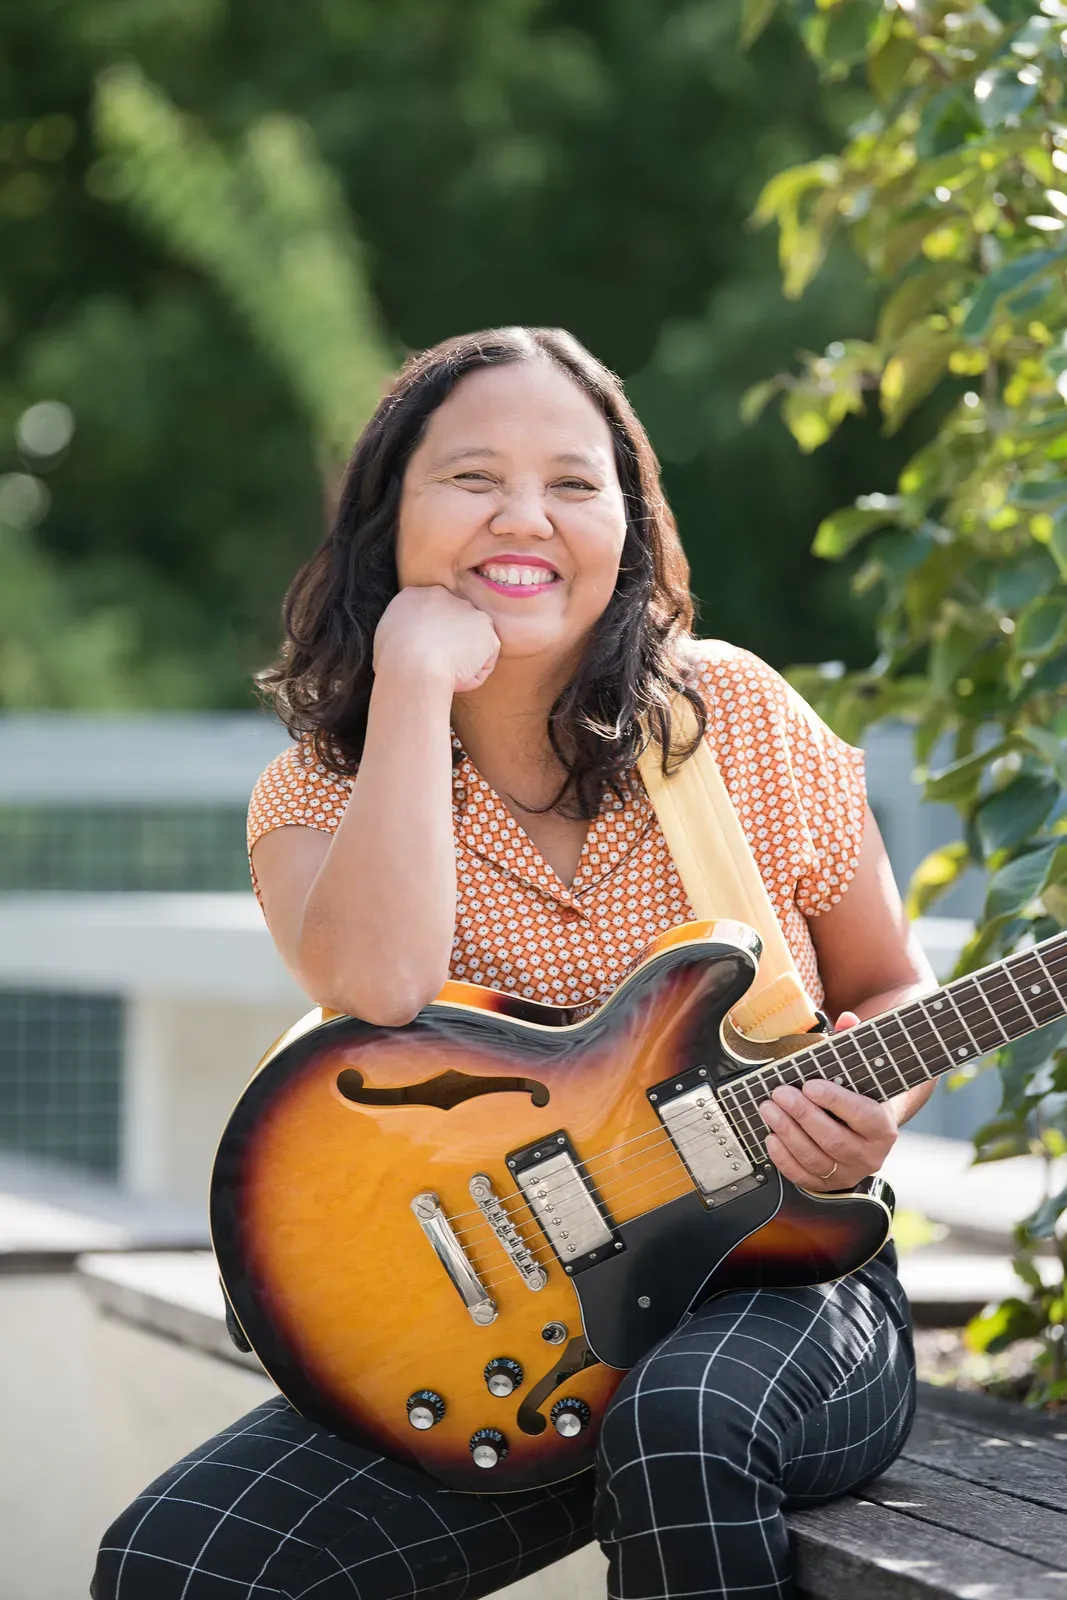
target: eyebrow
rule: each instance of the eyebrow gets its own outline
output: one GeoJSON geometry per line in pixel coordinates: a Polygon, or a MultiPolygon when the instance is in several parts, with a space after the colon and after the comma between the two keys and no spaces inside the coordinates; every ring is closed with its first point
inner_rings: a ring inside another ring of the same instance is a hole
{"type": "MultiPolygon", "coordinates": [[[[500,459],[503,453],[490,447],[465,446],[434,461],[433,470],[439,471],[456,464],[465,459],[475,457],[494,459],[500,459]]],[[[594,458],[582,452],[559,452],[550,459],[556,464],[584,467],[588,470],[596,470],[596,463],[594,458]]]]}

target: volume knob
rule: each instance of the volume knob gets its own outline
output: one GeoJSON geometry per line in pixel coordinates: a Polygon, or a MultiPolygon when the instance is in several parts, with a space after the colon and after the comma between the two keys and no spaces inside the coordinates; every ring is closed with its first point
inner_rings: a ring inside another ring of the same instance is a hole
{"type": "Polygon", "coordinates": [[[558,1434],[564,1437],[574,1437],[588,1425],[591,1415],[589,1406],[581,1399],[566,1397],[556,1402],[550,1413],[550,1418],[558,1434]]]}
{"type": "Polygon", "coordinates": [[[493,1469],[507,1455],[508,1447],[504,1435],[496,1428],[482,1428],[474,1433],[469,1441],[469,1445],[474,1462],[480,1469],[493,1469]]]}
{"type": "Polygon", "coordinates": [[[484,1370],[484,1378],[490,1393],[497,1397],[507,1397],[523,1383],[523,1370],[520,1364],[512,1358],[498,1357],[489,1361],[484,1370]]]}
{"type": "Polygon", "coordinates": [[[433,1427],[443,1419],[445,1412],[445,1404],[441,1396],[434,1391],[426,1389],[414,1392],[406,1402],[409,1425],[423,1432],[433,1427]]]}

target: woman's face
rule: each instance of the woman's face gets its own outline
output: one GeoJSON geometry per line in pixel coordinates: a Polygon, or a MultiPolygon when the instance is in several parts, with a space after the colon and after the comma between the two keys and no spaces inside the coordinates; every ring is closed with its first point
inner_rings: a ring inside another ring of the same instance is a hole
{"type": "Polygon", "coordinates": [[[397,540],[398,577],[401,587],[441,585],[489,614],[500,638],[502,658],[542,657],[556,663],[579,652],[614,592],[626,529],[625,513],[608,422],[586,393],[552,362],[543,359],[480,369],[465,376],[429,420],[424,437],[410,459],[403,481],[397,540]]]}

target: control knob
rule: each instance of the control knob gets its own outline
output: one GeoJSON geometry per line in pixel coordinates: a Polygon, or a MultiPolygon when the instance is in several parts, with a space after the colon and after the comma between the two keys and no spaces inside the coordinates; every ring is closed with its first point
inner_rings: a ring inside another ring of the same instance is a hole
{"type": "Polygon", "coordinates": [[[421,1431],[430,1429],[442,1420],[445,1413],[445,1404],[440,1394],[428,1389],[423,1389],[413,1393],[406,1402],[408,1420],[411,1426],[421,1431]]]}
{"type": "Polygon", "coordinates": [[[550,1418],[558,1434],[567,1438],[576,1436],[589,1423],[591,1414],[589,1406],[583,1400],[571,1397],[565,1397],[556,1402],[551,1409],[550,1418]]]}
{"type": "Polygon", "coordinates": [[[498,1429],[486,1427],[478,1430],[472,1435],[469,1444],[474,1462],[478,1467],[485,1469],[494,1468],[507,1455],[508,1447],[504,1436],[498,1429]]]}
{"type": "Polygon", "coordinates": [[[490,1393],[497,1397],[507,1397],[523,1383],[523,1370],[520,1364],[512,1358],[498,1357],[489,1361],[484,1370],[484,1378],[490,1393]]]}

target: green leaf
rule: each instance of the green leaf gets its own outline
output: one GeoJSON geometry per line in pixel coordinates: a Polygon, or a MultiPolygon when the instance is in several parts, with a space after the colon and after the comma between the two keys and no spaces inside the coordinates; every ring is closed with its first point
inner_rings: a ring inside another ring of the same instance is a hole
{"type": "Polygon", "coordinates": [[[783,380],[777,376],[752,385],[743,393],[740,403],[740,416],[745,423],[750,425],[756,421],[770,401],[783,387],[783,380]]]}
{"type": "Polygon", "coordinates": [[[984,919],[989,920],[1022,911],[1040,892],[1048,880],[1057,851],[1065,847],[1053,843],[1039,848],[1010,862],[996,873],[990,881],[983,913],[984,919]]]}
{"type": "Polygon", "coordinates": [[[1008,737],[959,760],[938,771],[928,774],[924,787],[924,800],[958,803],[971,798],[984,771],[991,762],[1016,747],[1016,738],[1008,737]]]}
{"type": "Polygon", "coordinates": [[[1043,1288],[1043,1281],[1032,1260],[1028,1256],[1018,1255],[1012,1259],[1012,1268],[1016,1276],[1030,1289],[1040,1292],[1043,1288]]]}
{"type": "Polygon", "coordinates": [[[983,1312],[968,1323],[964,1332],[964,1341],[971,1350],[991,1354],[1004,1349],[1020,1339],[1034,1337],[1043,1330],[1044,1318],[1039,1306],[1012,1296],[992,1309],[983,1312]]]}
{"type": "Polygon", "coordinates": [[[1004,612],[1017,612],[1051,589],[1057,580],[1056,564],[1042,550],[1032,555],[1021,555],[999,568],[995,575],[990,590],[990,597],[1004,612]]]}
{"type": "Polygon", "coordinates": [[[977,110],[984,127],[995,128],[1010,125],[1029,107],[1037,92],[1037,82],[1020,82],[1016,69],[997,71],[983,74],[979,81],[981,87],[988,87],[984,97],[979,98],[976,90],[977,110]]]}
{"type": "Polygon", "coordinates": [[[939,299],[961,276],[961,265],[952,261],[928,266],[907,276],[885,303],[878,320],[877,341],[884,349],[891,346],[907,333],[912,323],[929,312],[939,299]]]}
{"type": "Polygon", "coordinates": [[[1067,596],[1055,595],[1040,599],[1024,611],[1018,622],[1012,642],[1016,654],[1023,657],[1036,657],[1045,656],[1059,644],[1067,633],[1067,596]]]}
{"type": "Polygon", "coordinates": [[[1036,694],[1060,690],[1067,686],[1067,651],[1060,651],[1043,663],[1033,675],[1026,680],[1024,687],[1017,698],[1022,702],[1036,694]]]}
{"type": "Polygon", "coordinates": [[[1021,482],[1013,486],[1008,499],[1012,504],[1027,507],[1033,506],[1046,508],[1049,504],[1067,500],[1067,476],[1053,479],[1034,479],[1021,482]]]}
{"type": "Polygon", "coordinates": [[[912,874],[907,894],[906,909],[909,919],[913,920],[921,916],[953,885],[973,862],[966,844],[962,839],[941,847],[928,854],[912,874]]]}
{"type": "Polygon", "coordinates": [[[1022,1225],[1030,1236],[1037,1238],[1051,1237],[1055,1231],[1057,1221],[1067,1207],[1067,1186],[1049,1198],[1030,1215],[1024,1221],[1022,1225]]]}
{"type": "Polygon", "coordinates": [[[1042,250],[1014,258],[992,272],[981,285],[972,302],[961,328],[962,337],[971,342],[979,341],[988,330],[1000,300],[1005,296],[1029,281],[1039,273],[1047,271],[1058,262],[1062,261],[1062,251],[1042,250]]]}
{"type": "Polygon", "coordinates": [[[901,502],[897,497],[883,496],[871,496],[866,504],[857,504],[834,512],[820,523],[812,548],[814,554],[825,559],[839,559],[849,552],[859,540],[874,529],[894,521],[901,502]],[[878,500],[878,505],[869,504],[870,500],[878,500]]]}
{"type": "Polygon", "coordinates": [[[807,387],[799,386],[786,394],[782,409],[783,419],[804,453],[811,453],[826,441],[834,430],[830,420],[828,402],[815,403],[807,387]]]}
{"type": "Polygon", "coordinates": [[[778,0],[743,0],[740,35],[740,42],[743,49],[749,49],[765,30],[772,18],[777,7],[778,0]]]}
{"type": "Polygon", "coordinates": [[[985,857],[1020,843],[1041,827],[1063,792],[1055,779],[1024,772],[983,802],[976,814],[975,822],[985,857]]]}
{"type": "Polygon", "coordinates": [[[917,403],[928,395],[945,373],[950,355],[957,345],[956,333],[933,332],[923,325],[914,329],[903,339],[883,370],[880,388],[881,403],[887,432],[891,434],[897,430],[917,403]]]}
{"type": "Polygon", "coordinates": [[[1067,788],[1067,741],[1047,728],[1032,726],[1020,729],[1020,737],[1039,753],[1056,774],[1061,784],[1067,788]]]}
{"type": "Polygon", "coordinates": [[[1022,1039],[1005,1046],[999,1053],[998,1065],[1003,1093],[1001,1112],[1018,1111],[1023,1105],[1035,1075],[1049,1061],[1067,1033],[1067,1020],[1060,1019],[1041,1028],[1022,1039]]]}

